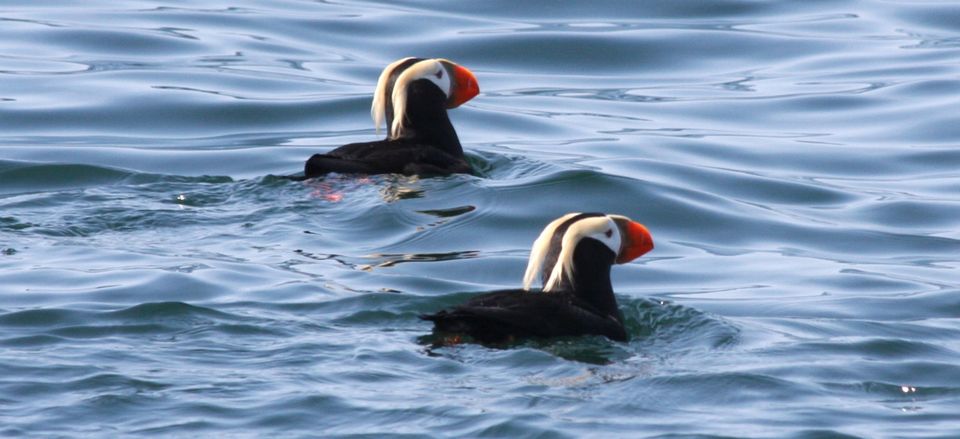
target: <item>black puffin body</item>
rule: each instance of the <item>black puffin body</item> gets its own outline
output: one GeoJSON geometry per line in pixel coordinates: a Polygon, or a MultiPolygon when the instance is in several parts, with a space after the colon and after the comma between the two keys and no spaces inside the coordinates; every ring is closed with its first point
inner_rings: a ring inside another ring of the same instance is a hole
{"type": "Polygon", "coordinates": [[[570,213],[550,223],[534,243],[525,276],[523,289],[497,291],[476,296],[461,305],[432,314],[420,316],[425,320],[434,321],[436,332],[458,335],[467,335],[482,343],[498,343],[524,337],[545,337],[591,335],[601,335],[617,341],[624,341],[628,339],[610,280],[611,265],[629,262],[654,248],[652,238],[644,226],[623,216],[594,213],[570,213]],[[529,292],[530,285],[539,272],[543,283],[542,292],[529,292]]]}
{"type": "Polygon", "coordinates": [[[332,172],[373,174],[396,173],[408,175],[447,175],[455,173],[471,173],[472,169],[465,159],[460,142],[446,112],[477,96],[479,90],[475,76],[469,70],[450,61],[441,59],[404,58],[389,65],[380,76],[375,94],[371,112],[378,129],[382,121],[387,121],[388,137],[381,141],[347,144],[324,154],[314,154],[305,164],[305,178],[317,177],[332,172]]]}

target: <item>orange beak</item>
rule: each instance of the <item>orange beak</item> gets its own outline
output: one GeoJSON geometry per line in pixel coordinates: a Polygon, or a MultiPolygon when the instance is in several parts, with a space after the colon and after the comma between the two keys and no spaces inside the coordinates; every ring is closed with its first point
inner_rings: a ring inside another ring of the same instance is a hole
{"type": "Polygon", "coordinates": [[[620,229],[622,242],[620,252],[616,260],[617,265],[629,262],[650,251],[655,247],[650,233],[645,226],[639,223],[621,217],[613,219],[620,229]]]}
{"type": "Polygon", "coordinates": [[[447,104],[448,109],[456,108],[479,94],[479,88],[477,79],[471,71],[461,66],[451,62],[452,72],[453,81],[452,92],[447,104]]]}

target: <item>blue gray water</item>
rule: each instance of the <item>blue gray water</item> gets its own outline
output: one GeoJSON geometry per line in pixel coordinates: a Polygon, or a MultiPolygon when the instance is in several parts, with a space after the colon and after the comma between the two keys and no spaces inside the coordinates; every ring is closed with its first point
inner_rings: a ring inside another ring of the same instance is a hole
{"type": "Polygon", "coordinates": [[[0,436],[205,436],[248,437],[366,435],[505,437],[959,437],[960,416],[960,5],[950,1],[772,1],[516,2],[221,0],[0,1],[0,436]],[[519,286],[531,242],[548,221],[570,211],[620,212],[648,225],[658,246],[652,253],[614,270],[614,283],[633,341],[619,344],[598,337],[528,342],[504,350],[478,346],[430,347],[429,325],[415,316],[463,301],[473,292],[519,286]],[[275,177],[298,171],[307,156],[346,143],[377,138],[368,114],[372,90],[382,66],[408,55],[451,58],[477,73],[482,94],[450,114],[471,159],[484,175],[425,179],[332,177],[302,184],[275,177]]]}

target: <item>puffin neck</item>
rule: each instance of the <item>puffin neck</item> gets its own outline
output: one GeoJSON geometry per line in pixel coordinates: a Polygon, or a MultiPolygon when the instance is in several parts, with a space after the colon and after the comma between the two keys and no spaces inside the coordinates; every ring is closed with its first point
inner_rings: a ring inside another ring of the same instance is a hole
{"type": "MultiPolygon", "coordinates": [[[[401,138],[432,145],[452,155],[463,156],[463,150],[456,132],[450,120],[445,105],[448,97],[429,80],[421,79],[408,84],[403,136],[401,138]]],[[[389,105],[387,124],[389,128],[393,126],[393,105],[389,105]]],[[[395,133],[391,132],[389,138],[394,138],[395,133]]]]}
{"type": "Polygon", "coordinates": [[[564,275],[555,291],[568,291],[588,303],[605,315],[614,316],[618,321],[622,320],[613,291],[610,274],[616,256],[605,244],[590,238],[585,238],[578,243],[573,256],[573,264],[575,272],[570,276],[564,275]],[[572,284],[569,277],[573,278],[572,284]]]}

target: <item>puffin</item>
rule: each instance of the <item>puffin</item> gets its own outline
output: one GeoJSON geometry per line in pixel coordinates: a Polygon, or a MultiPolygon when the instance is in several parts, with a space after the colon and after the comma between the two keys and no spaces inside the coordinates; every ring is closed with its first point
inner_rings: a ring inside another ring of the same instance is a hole
{"type": "Polygon", "coordinates": [[[622,342],[629,340],[611,283],[610,274],[612,265],[627,263],[652,250],[654,245],[651,235],[645,226],[624,216],[600,213],[569,213],[549,223],[533,244],[523,281],[523,288],[494,291],[475,296],[460,305],[431,314],[420,315],[421,319],[433,322],[435,334],[444,335],[446,341],[461,342],[465,336],[484,344],[503,344],[522,338],[544,338],[566,336],[598,335],[622,342]],[[531,291],[531,286],[539,273],[542,284],[541,291],[531,291]]]}
{"type": "Polygon", "coordinates": [[[319,177],[329,173],[389,174],[393,173],[414,176],[443,176],[458,173],[473,173],[472,168],[466,160],[457,134],[446,111],[458,107],[479,94],[479,86],[475,75],[466,68],[446,59],[430,59],[407,57],[391,63],[380,74],[372,103],[371,114],[378,133],[384,120],[387,127],[387,137],[382,140],[348,144],[323,154],[315,154],[305,162],[304,179],[319,177]]]}

